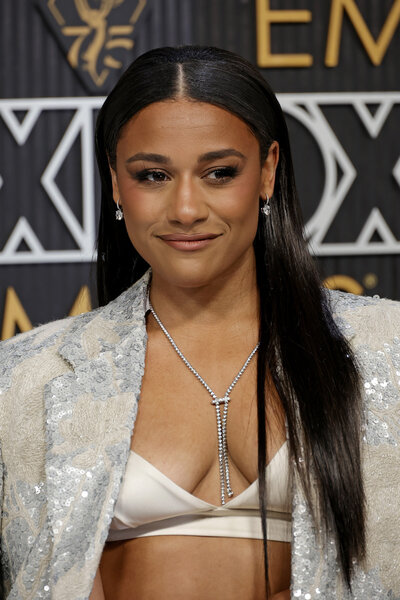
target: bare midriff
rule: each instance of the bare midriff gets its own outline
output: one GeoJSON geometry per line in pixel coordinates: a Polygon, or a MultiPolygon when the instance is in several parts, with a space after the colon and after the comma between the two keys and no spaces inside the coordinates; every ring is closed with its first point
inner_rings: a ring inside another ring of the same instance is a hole
{"type": "MultiPolygon", "coordinates": [[[[107,543],[103,552],[100,569],[106,600],[220,600],[227,598],[231,600],[265,600],[266,597],[262,540],[234,538],[186,536],[153,536],[107,543]]],[[[290,543],[269,541],[268,548],[270,593],[274,594],[289,588],[290,584],[290,543]]]]}

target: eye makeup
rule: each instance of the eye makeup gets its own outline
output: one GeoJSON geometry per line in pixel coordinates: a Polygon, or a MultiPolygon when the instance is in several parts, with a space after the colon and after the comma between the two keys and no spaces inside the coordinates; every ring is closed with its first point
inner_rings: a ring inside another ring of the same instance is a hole
{"type": "MultiPolygon", "coordinates": [[[[229,182],[239,174],[239,167],[232,165],[227,166],[213,167],[200,177],[203,178],[201,179],[210,181],[213,185],[217,185],[229,182]]],[[[157,184],[161,184],[169,179],[169,175],[161,170],[153,168],[146,168],[138,171],[130,172],[131,177],[140,183],[157,184]]]]}
{"type": "Polygon", "coordinates": [[[239,168],[236,166],[230,165],[232,166],[226,166],[213,168],[203,177],[213,180],[213,183],[224,183],[235,178],[239,172],[239,168]]]}
{"type": "Polygon", "coordinates": [[[157,184],[162,183],[167,180],[168,176],[165,172],[155,169],[141,169],[141,170],[131,173],[131,177],[135,180],[141,183],[157,184]]]}

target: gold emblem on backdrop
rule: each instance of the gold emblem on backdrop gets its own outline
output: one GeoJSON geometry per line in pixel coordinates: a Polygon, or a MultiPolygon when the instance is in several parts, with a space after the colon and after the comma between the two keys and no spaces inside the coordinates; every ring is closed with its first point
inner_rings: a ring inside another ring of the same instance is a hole
{"type": "Polygon", "coordinates": [[[147,6],[149,0],[39,0],[38,5],[66,54],[69,64],[79,74],[91,91],[105,91],[110,90],[124,64],[123,59],[134,46],[134,37],[135,29],[147,6]]]}
{"type": "MultiPolygon", "coordinates": [[[[4,306],[3,321],[1,329],[1,335],[0,340],[6,340],[13,336],[19,332],[25,332],[32,329],[32,324],[14,288],[11,286],[7,288],[6,293],[4,306]]],[[[90,311],[92,307],[90,292],[88,286],[82,286],[78,293],[67,316],[76,316],[82,313],[90,311]]]]}

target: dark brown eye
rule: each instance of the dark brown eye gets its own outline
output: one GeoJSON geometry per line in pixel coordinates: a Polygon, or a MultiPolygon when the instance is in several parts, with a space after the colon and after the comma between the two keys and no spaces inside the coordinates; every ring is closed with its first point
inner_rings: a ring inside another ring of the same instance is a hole
{"type": "Polygon", "coordinates": [[[135,179],[141,182],[158,183],[162,183],[168,179],[166,174],[161,171],[145,169],[134,174],[135,179]]]}
{"type": "Polygon", "coordinates": [[[223,167],[215,169],[211,171],[207,174],[207,178],[217,181],[221,181],[222,182],[228,179],[234,178],[238,174],[238,169],[235,167],[228,166],[230,167],[223,167]]]}

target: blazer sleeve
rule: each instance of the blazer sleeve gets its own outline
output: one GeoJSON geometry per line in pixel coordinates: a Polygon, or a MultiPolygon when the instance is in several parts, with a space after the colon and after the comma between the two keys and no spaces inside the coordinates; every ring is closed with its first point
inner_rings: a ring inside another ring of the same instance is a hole
{"type": "Polygon", "coordinates": [[[4,600],[2,599],[5,598],[5,594],[3,582],[4,578],[3,577],[3,566],[2,543],[2,533],[3,511],[3,485],[4,471],[2,454],[1,447],[1,437],[0,439],[0,600],[4,600]]]}

